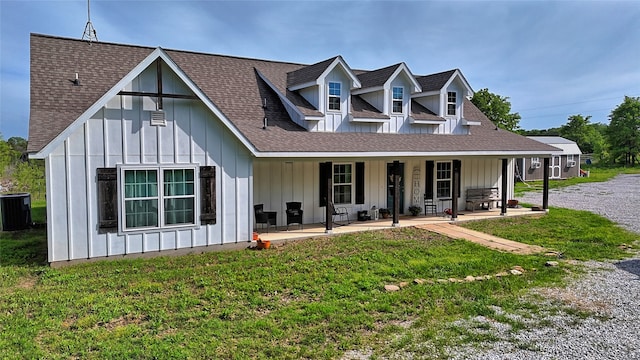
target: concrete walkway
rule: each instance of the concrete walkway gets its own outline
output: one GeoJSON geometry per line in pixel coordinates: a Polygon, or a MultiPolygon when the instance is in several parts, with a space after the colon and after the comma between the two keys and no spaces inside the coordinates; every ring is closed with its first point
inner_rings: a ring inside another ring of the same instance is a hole
{"type": "Polygon", "coordinates": [[[433,223],[416,226],[416,227],[441,234],[454,239],[464,239],[495,250],[524,255],[528,255],[547,251],[540,246],[530,245],[514,241],[501,238],[484,233],[454,225],[450,223],[433,223]]]}

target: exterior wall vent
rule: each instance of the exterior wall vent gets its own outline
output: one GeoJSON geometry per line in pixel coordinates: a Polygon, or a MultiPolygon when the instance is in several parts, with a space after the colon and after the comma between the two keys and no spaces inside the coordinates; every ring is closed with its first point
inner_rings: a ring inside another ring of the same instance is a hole
{"type": "Polygon", "coordinates": [[[150,124],[153,126],[166,126],[166,123],[165,112],[161,110],[157,110],[159,111],[152,111],[151,113],[151,117],[150,124]]]}

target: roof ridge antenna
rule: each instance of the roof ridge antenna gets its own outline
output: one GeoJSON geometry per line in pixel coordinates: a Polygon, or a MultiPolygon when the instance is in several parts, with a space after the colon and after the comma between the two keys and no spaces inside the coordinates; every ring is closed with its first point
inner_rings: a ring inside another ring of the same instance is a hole
{"type": "Polygon", "coordinates": [[[86,40],[90,43],[94,41],[98,42],[97,33],[92,24],[90,18],[90,0],[87,0],[88,21],[87,21],[82,38],[82,40],[86,40]]]}

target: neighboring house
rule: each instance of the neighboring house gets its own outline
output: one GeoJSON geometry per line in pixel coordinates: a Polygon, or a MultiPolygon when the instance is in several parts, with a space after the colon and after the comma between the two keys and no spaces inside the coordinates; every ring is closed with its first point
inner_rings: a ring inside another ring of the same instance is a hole
{"type": "Polygon", "coordinates": [[[467,99],[474,93],[459,69],[426,76],[414,76],[405,63],[370,71],[355,70],[340,56],[309,65],[125,45],[31,35],[31,112],[28,149],[32,158],[45,159],[46,170],[48,254],[50,262],[179,249],[249,241],[254,227],[254,204],[264,204],[264,210],[276,211],[278,226],[285,223],[285,202],[302,202],[303,223],[323,222],[327,198],[347,209],[354,220],[358,211],[392,206],[390,176],[396,168],[400,176],[400,213],[413,204],[422,205],[424,193],[438,201],[439,210],[450,205],[454,190],[461,194],[454,205],[465,206],[465,188],[498,187],[511,198],[513,191],[513,157],[549,157],[555,148],[497,128],[467,99]]]}
{"type": "MultiPolygon", "coordinates": [[[[582,153],[577,144],[573,141],[557,136],[529,136],[528,138],[553,147],[558,148],[551,155],[549,165],[550,169],[549,174],[549,179],[565,179],[580,176],[580,157],[582,153]]],[[[542,164],[542,158],[534,156],[532,157],[524,157],[516,159],[515,177],[517,182],[519,180],[525,181],[542,180],[544,175],[542,164]]]]}

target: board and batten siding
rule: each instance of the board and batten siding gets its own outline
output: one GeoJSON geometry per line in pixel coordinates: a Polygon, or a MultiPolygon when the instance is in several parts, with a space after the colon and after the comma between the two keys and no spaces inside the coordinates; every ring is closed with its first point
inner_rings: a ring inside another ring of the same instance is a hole
{"type": "MultiPolygon", "coordinates": [[[[115,96],[100,110],[62,142],[45,160],[47,183],[47,212],[50,262],[159,251],[246,241],[250,241],[252,228],[250,207],[252,191],[253,161],[248,151],[199,100],[164,99],[163,106],[166,116],[166,126],[150,126],[150,110],[156,110],[155,99],[129,96],[115,96]],[[96,169],[121,165],[146,165],[216,166],[216,197],[217,223],[210,225],[199,225],[199,210],[196,211],[196,226],[176,229],[156,229],[145,232],[100,234],[97,229],[98,215],[96,169]]],[[[126,90],[137,91],[155,91],[155,69],[148,69],[135,79],[126,90]]],[[[186,89],[170,71],[164,71],[163,90],[167,93],[186,93],[186,89]]]]}
{"type": "MultiPolygon", "coordinates": [[[[266,211],[277,211],[277,226],[286,226],[286,202],[303,202],[303,224],[324,222],[325,208],[319,206],[319,166],[321,162],[332,161],[333,164],[348,163],[355,164],[363,159],[310,159],[306,160],[296,159],[283,160],[279,159],[255,159],[254,164],[254,204],[263,204],[266,211]]],[[[353,203],[338,205],[347,207],[351,220],[356,220],[358,211],[369,210],[373,206],[380,208],[387,208],[387,164],[397,160],[404,164],[405,190],[404,194],[405,214],[412,203],[412,178],[415,167],[419,168],[420,197],[425,193],[426,160],[451,161],[455,158],[397,158],[365,160],[365,173],[364,204],[355,204],[355,192],[353,192],[353,203]]],[[[462,162],[461,175],[461,193],[458,202],[459,209],[464,209],[467,188],[501,187],[502,159],[494,157],[461,157],[462,162]]],[[[509,176],[507,193],[510,198],[513,194],[513,178],[509,176]]],[[[441,203],[437,201],[439,212],[444,207],[449,207],[450,203],[441,203]]],[[[509,169],[513,170],[513,160],[509,160],[509,169]]]]}

